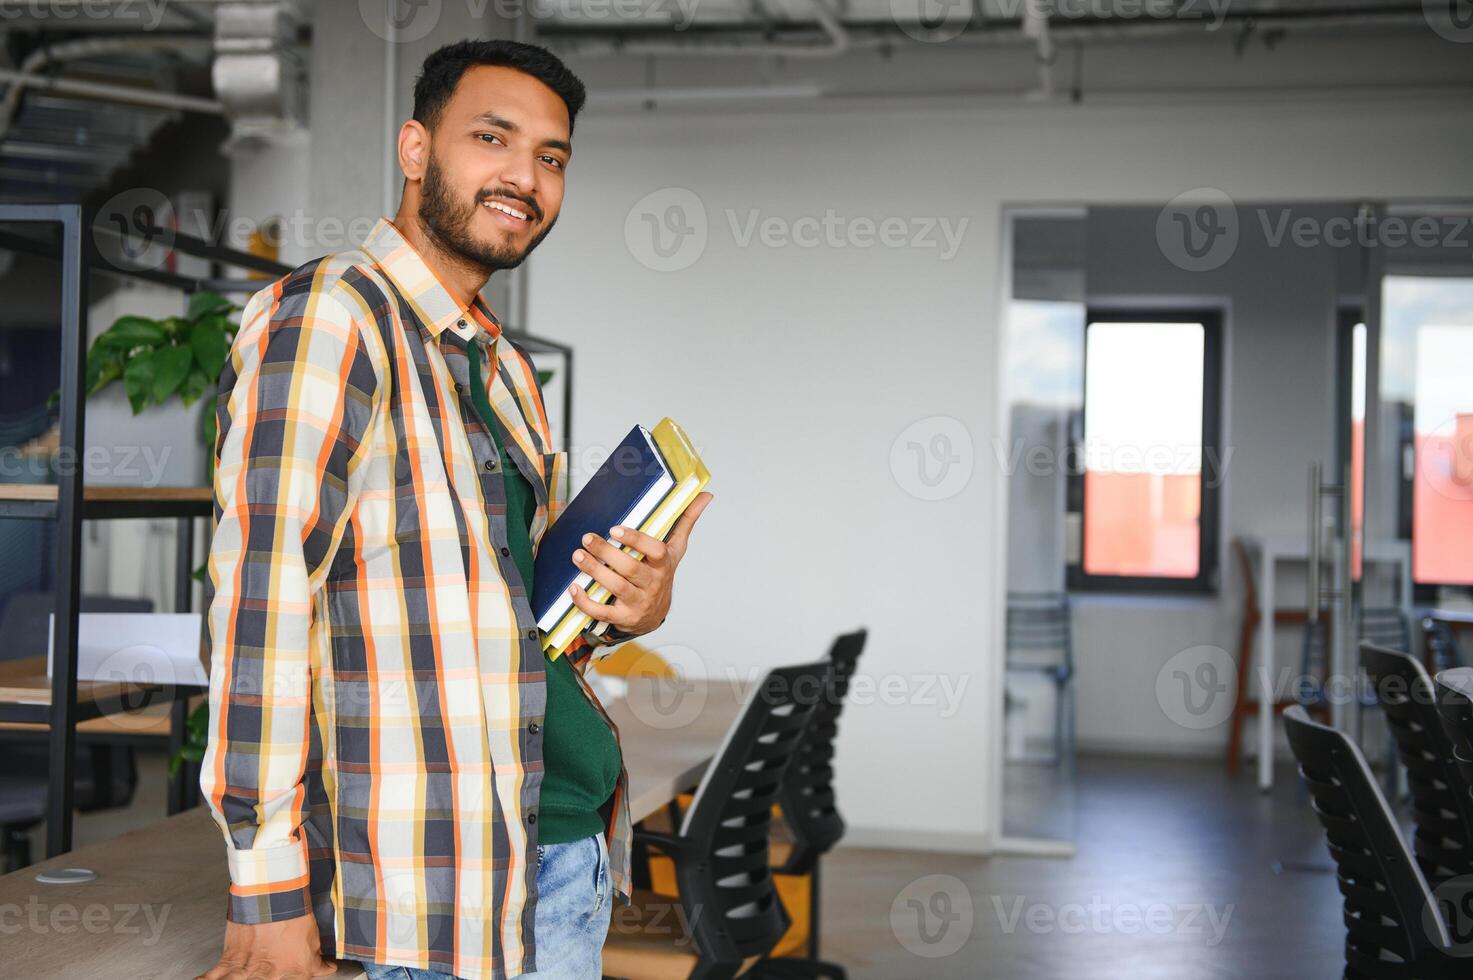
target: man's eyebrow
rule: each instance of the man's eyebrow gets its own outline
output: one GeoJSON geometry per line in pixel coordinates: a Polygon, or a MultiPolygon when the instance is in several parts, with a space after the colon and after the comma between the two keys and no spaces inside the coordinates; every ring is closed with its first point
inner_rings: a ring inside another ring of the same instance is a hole
{"type": "MultiPolygon", "coordinates": [[[[498,115],[493,111],[489,110],[474,117],[473,122],[480,124],[502,129],[514,133],[521,132],[520,127],[515,123],[498,115]]],[[[553,139],[542,140],[541,146],[548,148],[557,149],[571,155],[571,145],[567,140],[553,139]]]]}
{"type": "Polygon", "coordinates": [[[489,110],[475,117],[473,121],[479,123],[503,129],[512,132],[519,132],[519,126],[513,122],[498,115],[493,111],[489,110]]]}

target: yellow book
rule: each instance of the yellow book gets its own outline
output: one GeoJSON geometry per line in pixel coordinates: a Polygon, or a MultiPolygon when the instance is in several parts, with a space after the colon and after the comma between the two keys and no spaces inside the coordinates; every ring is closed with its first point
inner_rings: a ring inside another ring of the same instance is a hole
{"type": "MultiPolygon", "coordinates": [[[[688,506],[710,481],[710,474],[684,430],[669,417],[662,419],[650,434],[668,470],[675,480],[675,485],[651,515],[638,529],[642,532],[662,540],[666,538],[688,506]]],[[[543,648],[552,657],[560,656],[592,621],[590,616],[574,606],[552,630],[544,634],[543,648]]],[[[589,598],[601,603],[611,599],[608,590],[596,581],[587,591],[589,598]]],[[[643,560],[644,554],[626,545],[621,549],[639,560],[643,560]]],[[[608,624],[600,623],[600,633],[608,624]]]]}

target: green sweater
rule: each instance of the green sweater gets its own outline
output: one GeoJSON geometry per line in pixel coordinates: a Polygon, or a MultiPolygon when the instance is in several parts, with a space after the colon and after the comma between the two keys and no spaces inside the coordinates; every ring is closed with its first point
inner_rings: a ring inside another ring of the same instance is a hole
{"type": "MultiPolygon", "coordinates": [[[[615,792],[621,764],[620,749],[612,731],[583,692],[566,655],[546,663],[546,710],[542,727],[544,776],[540,792],[538,838],[541,844],[565,843],[601,833],[606,828],[599,810],[615,792]]],[[[508,546],[523,583],[530,589],[534,565],[530,528],[537,507],[534,489],[515,464],[480,377],[480,347],[473,341],[469,346],[471,398],[498,445],[505,486],[508,546]]]]}

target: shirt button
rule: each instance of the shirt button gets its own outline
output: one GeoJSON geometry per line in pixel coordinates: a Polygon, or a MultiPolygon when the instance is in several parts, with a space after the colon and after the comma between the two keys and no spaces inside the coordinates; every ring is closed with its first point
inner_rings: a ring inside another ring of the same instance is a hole
{"type": "Polygon", "coordinates": [[[509,548],[503,546],[500,550],[503,556],[509,556],[510,554],[509,548]]]}
{"type": "Polygon", "coordinates": [[[529,734],[536,735],[540,730],[540,725],[535,722],[529,723],[528,730],[529,734]]]}
{"type": "Polygon", "coordinates": [[[455,389],[458,393],[463,391],[463,387],[461,383],[456,382],[454,386],[455,389]]]}
{"type": "Polygon", "coordinates": [[[486,470],[490,471],[494,471],[496,467],[496,464],[494,460],[487,460],[484,465],[486,470]]]}
{"type": "Polygon", "coordinates": [[[536,640],[538,633],[537,628],[527,630],[527,638],[531,640],[536,640]]]}
{"type": "Polygon", "coordinates": [[[463,319],[459,319],[457,322],[457,326],[463,328],[467,326],[467,322],[463,319]]]}
{"type": "Polygon", "coordinates": [[[537,813],[529,813],[527,816],[527,823],[535,825],[537,821],[537,813]]]}

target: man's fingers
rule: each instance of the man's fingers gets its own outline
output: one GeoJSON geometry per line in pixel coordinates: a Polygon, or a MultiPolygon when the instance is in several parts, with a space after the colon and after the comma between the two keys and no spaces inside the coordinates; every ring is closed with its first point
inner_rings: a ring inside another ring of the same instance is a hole
{"type": "Polygon", "coordinates": [[[622,525],[610,529],[610,538],[618,545],[626,545],[645,555],[646,559],[656,564],[664,561],[668,548],[665,542],[641,531],[622,525]]]}
{"type": "Polygon", "coordinates": [[[618,627],[633,626],[636,616],[625,606],[618,604],[599,603],[592,601],[583,589],[573,586],[572,598],[575,606],[597,621],[604,621],[618,627]]]}
{"type": "Polygon", "coordinates": [[[636,587],[615,570],[593,558],[586,552],[581,550],[574,553],[574,561],[578,568],[590,575],[594,581],[604,586],[614,596],[627,599],[633,598],[636,587]]]}
{"type": "Polygon", "coordinates": [[[648,568],[617,545],[594,534],[586,534],[583,539],[584,549],[591,553],[596,559],[607,565],[626,579],[637,585],[644,583],[650,573],[648,568]]]}
{"type": "Polygon", "coordinates": [[[715,496],[710,491],[702,491],[692,502],[672,530],[666,545],[678,557],[684,554],[689,536],[696,522],[715,496]]]}

